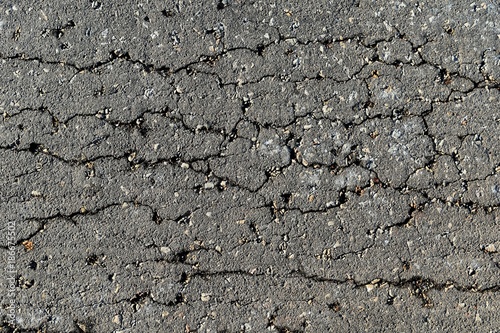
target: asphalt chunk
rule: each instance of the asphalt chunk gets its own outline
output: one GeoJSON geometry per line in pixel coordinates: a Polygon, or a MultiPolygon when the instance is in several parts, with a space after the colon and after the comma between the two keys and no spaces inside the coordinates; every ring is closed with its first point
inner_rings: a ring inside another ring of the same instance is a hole
{"type": "Polygon", "coordinates": [[[500,75],[499,5],[496,1],[466,2],[337,1],[333,2],[218,0],[202,2],[152,0],[139,3],[108,1],[0,3],[0,244],[3,266],[0,288],[0,330],[7,332],[380,332],[395,331],[428,332],[497,332],[500,325],[500,75]]]}

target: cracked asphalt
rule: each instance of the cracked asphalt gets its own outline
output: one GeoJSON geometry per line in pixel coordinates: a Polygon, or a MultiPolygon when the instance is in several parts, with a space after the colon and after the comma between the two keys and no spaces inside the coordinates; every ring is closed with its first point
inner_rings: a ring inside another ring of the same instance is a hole
{"type": "Polygon", "coordinates": [[[412,1],[275,1],[226,0],[199,2],[184,0],[128,2],[111,1],[21,1],[0,1],[0,251],[2,258],[0,332],[500,332],[500,14],[498,1],[412,1]]]}

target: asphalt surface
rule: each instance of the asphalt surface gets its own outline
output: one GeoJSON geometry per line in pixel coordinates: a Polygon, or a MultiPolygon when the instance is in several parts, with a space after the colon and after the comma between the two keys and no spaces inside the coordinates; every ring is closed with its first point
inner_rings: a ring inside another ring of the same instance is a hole
{"type": "Polygon", "coordinates": [[[500,332],[500,17],[498,1],[278,1],[274,2],[235,0],[207,1],[21,1],[0,1],[0,250],[2,260],[0,332],[500,332]]]}

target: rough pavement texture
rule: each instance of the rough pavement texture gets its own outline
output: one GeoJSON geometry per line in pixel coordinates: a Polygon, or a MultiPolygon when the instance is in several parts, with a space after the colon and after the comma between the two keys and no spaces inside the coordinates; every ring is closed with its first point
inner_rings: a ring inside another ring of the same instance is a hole
{"type": "Polygon", "coordinates": [[[227,0],[202,2],[145,0],[141,3],[114,1],[23,1],[0,2],[0,171],[1,250],[4,267],[11,249],[15,248],[15,322],[9,320],[7,272],[2,277],[2,332],[383,332],[430,332],[457,331],[499,332],[500,322],[500,18],[498,1],[376,1],[261,1],[227,0]],[[7,239],[9,222],[15,224],[15,247],[7,239]]]}

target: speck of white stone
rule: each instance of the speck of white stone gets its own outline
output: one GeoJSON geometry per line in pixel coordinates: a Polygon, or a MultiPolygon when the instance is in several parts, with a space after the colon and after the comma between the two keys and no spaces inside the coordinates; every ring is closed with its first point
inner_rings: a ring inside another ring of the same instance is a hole
{"type": "Polygon", "coordinates": [[[189,164],[187,163],[183,163],[185,162],[181,163],[181,168],[186,169],[190,168],[189,167],[189,164]]]}
{"type": "Polygon", "coordinates": [[[160,247],[160,252],[164,254],[169,254],[171,251],[172,250],[168,247],[160,247]]]}
{"type": "Polygon", "coordinates": [[[496,252],[496,248],[494,244],[490,244],[488,245],[483,249],[487,252],[490,253],[494,253],[496,252]]]}
{"type": "Polygon", "coordinates": [[[392,26],[388,23],[386,22],[388,21],[383,21],[385,27],[388,32],[391,32],[392,30],[392,26]]]}
{"type": "Polygon", "coordinates": [[[115,315],[112,320],[113,322],[114,323],[118,325],[122,324],[121,323],[121,316],[119,315],[115,315]]]}
{"type": "Polygon", "coordinates": [[[324,104],[322,109],[323,113],[329,113],[334,109],[330,107],[329,108],[328,104],[324,104]]]}
{"type": "Polygon", "coordinates": [[[44,20],[47,21],[48,19],[47,15],[45,14],[43,10],[40,10],[41,15],[44,20]]]}
{"type": "Polygon", "coordinates": [[[402,136],[402,132],[400,130],[396,129],[391,133],[391,135],[394,139],[398,139],[402,136]]]}

